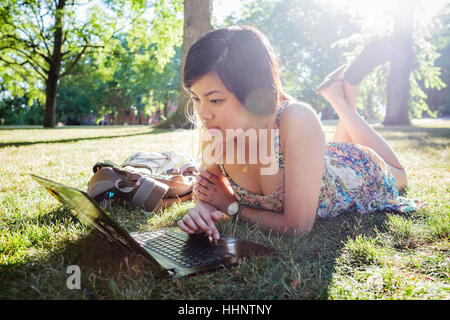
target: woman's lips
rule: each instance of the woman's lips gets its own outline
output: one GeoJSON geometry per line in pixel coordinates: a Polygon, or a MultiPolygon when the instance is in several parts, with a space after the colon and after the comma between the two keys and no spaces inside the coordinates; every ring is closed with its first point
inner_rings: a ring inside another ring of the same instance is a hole
{"type": "Polygon", "coordinates": [[[206,127],[206,131],[209,136],[213,136],[222,135],[222,132],[220,128],[218,127],[206,127]]]}

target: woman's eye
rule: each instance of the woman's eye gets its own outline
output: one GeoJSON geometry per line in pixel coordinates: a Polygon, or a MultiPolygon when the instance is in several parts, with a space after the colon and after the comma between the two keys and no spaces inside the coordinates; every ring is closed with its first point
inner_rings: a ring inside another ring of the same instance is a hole
{"type": "Polygon", "coordinates": [[[222,99],[213,99],[209,101],[213,104],[218,104],[222,102],[224,100],[222,99]]]}
{"type": "Polygon", "coordinates": [[[190,98],[196,103],[199,102],[199,98],[193,97],[190,98]]]}

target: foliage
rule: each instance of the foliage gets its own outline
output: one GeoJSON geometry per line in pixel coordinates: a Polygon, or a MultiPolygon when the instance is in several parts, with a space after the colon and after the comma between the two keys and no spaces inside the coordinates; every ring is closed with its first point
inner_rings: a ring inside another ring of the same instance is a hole
{"type": "Polygon", "coordinates": [[[326,119],[333,115],[332,109],[319,96],[315,94],[314,89],[325,76],[344,62],[342,49],[331,46],[339,39],[350,36],[357,29],[353,21],[347,14],[333,10],[327,10],[329,5],[318,1],[294,0],[262,0],[246,2],[240,19],[230,17],[224,21],[228,24],[246,24],[255,26],[267,36],[281,60],[282,72],[282,83],[287,92],[297,98],[312,104],[317,111],[322,112],[322,117],[326,119]]]}
{"type": "Polygon", "coordinates": [[[83,55],[101,45],[99,40],[109,38],[112,32],[113,25],[111,17],[101,6],[95,6],[87,11],[86,21],[81,21],[77,18],[76,11],[81,9],[81,4],[76,1],[69,3],[61,10],[57,9],[55,1],[16,1],[12,0],[3,2],[2,10],[7,18],[2,20],[2,26],[0,30],[1,74],[4,86],[15,96],[22,96],[26,91],[31,100],[37,99],[43,104],[45,97],[45,88],[50,76],[50,68],[55,58],[54,36],[55,28],[60,27],[56,23],[56,17],[60,14],[63,18],[62,27],[64,31],[61,58],[61,70],[58,70],[57,78],[61,78],[69,73],[83,55]]]}
{"type": "MultiPolygon", "coordinates": [[[[441,73],[441,68],[435,65],[436,59],[440,56],[437,52],[437,48],[432,41],[431,37],[433,28],[432,24],[423,22],[416,20],[414,24],[413,35],[413,45],[414,57],[413,68],[410,77],[410,107],[409,114],[414,118],[421,118],[424,113],[434,117],[438,114],[433,110],[433,106],[429,106],[426,101],[427,96],[423,87],[440,90],[446,86],[440,77],[441,73]]],[[[336,46],[355,48],[346,52],[347,61],[352,61],[367,43],[376,39],[384,39],[388,40],[392,37],[394,16],[387,15],[383,17],[377,17],[377,28],[373,28],[373,24],[369,24],[364,19],[358,20],[358,31],[347,38],[342,39],[335,43],[336,46]]],[[[386,87],[388,70],[388,64],[380,67],[362,83],[362,95],[359,99],[360,104],[367,110],[367,106],[374,108],[374,110],[368,110],[369,114],[376,115],[379,119],[384,116],[386,100],[386,87]]],[[[420,6],[416,6],[416,10],[420,10],[420,6]]],[[[405,2],[408,6],[412,4],[405,2]]]]}
{"type": "Polygon", "coordinates": [[[88,114],[93,114],[96,118],[100,117],[102,103],[104,99],[106,86],[98,75],[96,66],[90,63],[91,57],[86,57],[77,65],[72,73],[60,81],[57,98],[57,105],[59,106],[57,110],[57,121],[66,123],[69,117],[76,121],[81,122],[84,116],[88,114]]]}
{"type": "MultiPolygon", "coordinates": [[[[70,1],[64,12],[65,38],[57,98],[56,121],[65,121],[70,114],[79,119],[90,112],[98,118],[111,112],[115,113],[132,108],[148,114],[178,99],[183,19],[183,0],[142,0],[105,0],[101,2],[70,1]]],[[[377,17],[377,28],[367,21],[368,18],[338,7],[333,3],[316,0],[245,0],[240,17],[230,16],[224,21],[224,25],[249,24],[261,29],[268,37],[281,60],[283,86],[292,96],[309,103],[326,119],[337,117],[332,109],[313,89],[325,76],[341,64],[351,62],[368,42],[392,34],[393,18],[389,16],[377,17]]],[[[51,1],[32,1],[4,0],[0,6],[0,77],[2,109],[0,115],[8,123],[36,123],[36,120],[24,120],[25,114],[38,115],[45,99],[46,77],[53,48],[54,14],[51,1]],[[17,113],[14,99],[27,102],[30,106],[17,113]]],[[[411,78],[411,115],[418,117],[425,115],[436,116],[450,113],[450,88],[446,87],[450,80],[450,40],[449,29],[450,5],[446,6],[431,25],[416,25],[414,36],[415,63],[411,78]]],[[[387,77],[389,70],[389,63],[378,68],[363,81],[358,99],[359,110],[366,118],[381,119],[385,114],[387,77]]]]}
{"type": "Polygon", "coordinates": [[[37,125],[41,124],[43,119],[42,108],[37,100],[33,101],[26,96],[22,97],[10,97],[0,100],[0,116],[3,120],[5,125],[22,125],[26,124],[31,125],[37,125]]]}
{"type": "MultiPolygon", "coordinates": [[[[59,106],[58,121],[65,121],[69,115],[80,121],[83,115],[92,114],[99,119],[110,113],[117,114],[123,110],[128,110],[132,108],[147,115],[153,113],[157,107],[165,104],[169,101],[175,101],[178,93],[179,73],[179,46],[176,50],[175,56],[165,65],[163,70],[159,72],[149,63],[139,61],[137,55],[128,49],[125,35],[122,39],[123,44],[120,48],[120,54],[105,63],[105,68],[110,67],[115,72],[107,76],[92,62],[92,57],[86,57],[75,70],[73,74],[63,79],[60,84],[57,102],[59,106]]],[[[140,47],[137,51],[146,51],[147,49],[140,47]]],[[[153,56],[151,59],[156,60],[153,56]]]]}
{"type": "Polygon", "coordinates": [[[435,64],[436,67],[440,68],[441,75],[440,77],[445,85],[443,89],[438,91],[438,90],[432,88],[429,84],[425,83],[423,90],[427,96],[426,102],[429,106],[431,110],[439,115],[443,115],[450,116],[450,4],[447,4],[443,9],[438,17],[434,21],[433,29],[431,31],[432,36],[431,41],[437,50],[435,64]]]}
{"type": "MultiPolygon", "coordinates": [[[[368,23],[369,18],[335,6],[333,11],[329,9],[330,3],[322,1],[288,0],[279,1],[259,0],[246,2],[240,19],[232,16],[226,20],[224,24],[249,24],[257,27],[265,33],[275,48],[282,62],[282,80],[284,86],[290,94],[311,104],[317,111],[322,112],[322,118],[335,117],[334,112],[314,91],[315,86],[330,72],[343,63],[350,63],[367,43],[375,39],[389,38],[393,29],[393,16],[376,17],[376,28],[373,27],[375,22],[368,23]]],[[[439,56],[436,46],[429,37],[434,34],[431,27],[416,23],[414,37],[415,64],[411,77],[411,115],[420,118],[424,112],[436,116],[435,107],[427,105],[425,89],[432,88],[438,90],[446,86],[440,77],[442,69],[434,63],[439,56]]],[[[357,103],[366,117],[382,119],[385,111],[388,65],[383,65],[363,81],[357,103]]],[[[445,32],[445,28],[435,32],[445,32]]]]}
{"type": "MultiPolygon", "coordinates": [[[[54,1],[17,1],[11,0],[2,3],[0,11],[0,78],[3,90],[8,92],[13,96],[29,96],[31,101],[38,99],[42,104],[46,98],[49,80],[56,77],[60,79],[74,72],[76,66],[82,59],[90,56],[89,63],[95,64],[96,72],[105,80],[111,80],[114,75],[118,77],[124,76],[123,81],[134,81],[134,88],[148,80],[149,73],[160,73],[175,54],[175,48],[180,45],[182,22],[182,0],[163,1],[155,0],[128,1],[124,0],[89,3],[59,1],[63,9],[56,9],[54,1]],[[61,29],[63,33],[61,51],[58,59],[58,48],[55,34],[57,27],[58,17],[62,17],[61,29]],[[86,14],[74,14],[81,11],[86,14]],[[60,68],[58,62],[61,58],[60,68]],[[125,53],[125,57],[120,56],[125,53]]],[[[122,99],[134,97],[126,102],[129,107],[142,98],[132,90],[125,92],[116,79],[122,99]]],[[[67,91],[77,92],[75,88],[67,89],[63,95],[71,94],[67,91]]],[[[58,110],[59,116],[65,112],[58,110]]],[[[73,106],[66,107],[72,111],[73,106]]],[[[81,86],[87,87],[87,82],[81,86]]]]}
{"type": "Polygon", "coordinates": [[[115,37],[116,42],[109,52],[98,52],[94,57],[97,67],[97,71],[104,83],[104,98],[98,111],[103,114],[114,113],[132,108],[140,112],[150,113],[154,111],[157,104],[165,102],[173,97],[177,82],[177,70],[174,74],[174,66],[179,58],[176,54],[182,39],[182,0],[173,0],[169,1],[145,1],[145,7],[151,9],[152,20],[147,17],[148,13],[137,17],[129,29],[115,37]]]}

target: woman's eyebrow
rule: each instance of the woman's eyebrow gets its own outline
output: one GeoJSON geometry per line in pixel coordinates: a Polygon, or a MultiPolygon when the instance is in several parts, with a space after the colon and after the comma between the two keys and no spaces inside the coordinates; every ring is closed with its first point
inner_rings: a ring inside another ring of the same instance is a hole
{"type": "Polygon", "coordinates": [[[205,94],[204,93],[204,97],[208,97],[208,96],[213,94],[216,93],[222,93],[221,91],[217,90],[214,90],[210,91],[205,94]]]}
{"type": "MultiPolygon", "coordinates": [[[[208,92],[203,95],[205,97],[207,97],[213,94],[218,93],[223,93],[222,91],[218,90],[212,90],[208,92]]],[[[189,90],[192,95],[197,96],[197,95],[194,91],[190,90],[189,90]]]]}

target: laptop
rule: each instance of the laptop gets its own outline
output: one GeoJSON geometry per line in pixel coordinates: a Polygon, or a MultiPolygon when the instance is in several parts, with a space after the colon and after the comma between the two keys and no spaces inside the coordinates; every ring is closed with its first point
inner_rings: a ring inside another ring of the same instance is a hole
{"type": "Polygon", "coordinates": [[[242,259],[247,257],[271,255],[275,254],[275,250],[246,240],[237,239],[233,237],[223,237],[217,241],[210,241],[209,237],[204,234],[198,235],[189,235],[177,227],[165,228],[153,232],[129,233],[117,223],[111,219],[107,213],[91,198],[83,191],[31,174],[31,177],[35,180],[64,205],[70,208],[73,215],[84,224],[93,228],[111,242],[116,244],[131,254],[142,256],[146,262],[156,264],[167,271],[174,278],[178,278],[199,273],[213,271],[219,268],[235,265],[242,259]]]}

